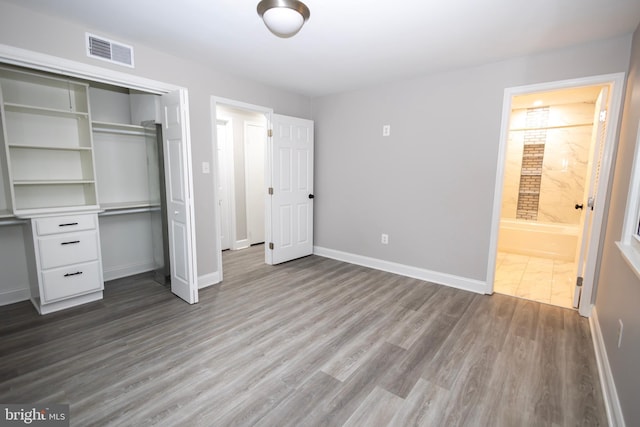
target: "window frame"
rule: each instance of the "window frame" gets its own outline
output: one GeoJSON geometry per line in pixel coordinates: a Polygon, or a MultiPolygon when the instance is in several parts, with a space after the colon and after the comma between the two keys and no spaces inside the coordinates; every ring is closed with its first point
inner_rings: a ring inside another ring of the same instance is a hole
{"type": "Polygon", "coordinates": [[[631,175],[626,207],[621,239],[616,243],[624,259],[639,279],[640,277],[640,121],[636,133],[636,141],[631,175]]]}

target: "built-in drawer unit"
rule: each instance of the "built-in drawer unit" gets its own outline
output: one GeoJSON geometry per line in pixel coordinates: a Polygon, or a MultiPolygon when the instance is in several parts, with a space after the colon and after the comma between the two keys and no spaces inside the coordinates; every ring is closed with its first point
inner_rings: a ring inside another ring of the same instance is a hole
{"type": "Polygon", "coordinates": [[[32,218],[29,230],[34,254],[33,261],[30,267],[32,279],[31,289],[33,302],[40,313],[44,314],[102,298],[103,283],[97,213],[84,213],[69,215],[32,218]]]}
{"type": "Polygon", "coordinates": [[[67,233],[38,239],[38,245],[41,267],[43,269],[48,269],[73,264],[97,260],[99,251],[98,238],[96,230],[77,233],[67,233]]]}
{"type": "Polygon", "coordinates": [[[53,234],[66,233],[87,230],[96,230],[97,226],[97,215],[91,214],[86,215],[79,215],[69,216],[51,217],[34,219],[36,226],[36,231],[38,236],[43,236],[53,234]]]}
{"type": "Polygon", "coordinates": [[[43,299],[49,302],[61,299],[75,296],[89,292],[102,290],[103,285],[100,279],[101,275],[98,261],[94,261],[89,263],[79,264],[43,271],[42,275],[43,287],[43,299]]]}

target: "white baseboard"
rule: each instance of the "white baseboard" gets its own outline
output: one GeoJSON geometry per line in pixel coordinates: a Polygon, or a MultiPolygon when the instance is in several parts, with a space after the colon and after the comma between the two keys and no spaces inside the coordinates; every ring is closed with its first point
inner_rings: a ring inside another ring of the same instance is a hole
{"type": "Polygon", "coordinates": [[[204,275],[198,277],[198,288],[201,289],[214,285],[221,282],[220,277],[220,273],[221,272],[218,271],[204,275]]]}
{"type": "Polygon", "coordinates": [[[108,281],[116,279],[130,276],[154,270],[157,267],[153,261],[148,262],[125,265],[103,269],[103,277],[104,281],[108,281]]]}
{"type": "Polygon", "coordinates": [[[24,301],[30,300],[30,292],[28,284],[22,289],[7,291],[0,293],[0,306],[2,306],[24,301]]]}
{"type": "Polygon", "coordinates": [[[397,263],[364,256],[321,247],[314,246],[314,254],[320,256],[338,260],[375,269],[397,274],[426,281],[448,286],[481,294],[485,294],[488,287],[486,283],[482,281],[428,270],[397,263]]]}
{"type": "Polygon", "coordinates": [[[608,421],[609,427],[625,427],[624,417],[618,396],[605,345],[595,306],[589,318],[590,327],[600,379],[608,421]]]}
{"type": "Polygon", "coordinates": [[[249,239],[241,239],[243,240],[239,240],[232,243],[232,245],[231,249],[234,250],[246,249],[246,248],[250,247],[250,244],[249,239]]]}

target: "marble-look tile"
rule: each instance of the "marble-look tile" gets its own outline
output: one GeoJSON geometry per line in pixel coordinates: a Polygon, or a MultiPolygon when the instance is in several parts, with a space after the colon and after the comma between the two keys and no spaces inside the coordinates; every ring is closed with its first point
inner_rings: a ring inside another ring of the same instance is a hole
{"type": "Polygon", "coordinates": [[[495,292],[567,308],[571,308],[574,290],[576,265],[570,262],[533,257],[523,255],[499,252],[498,257],[500,261],[495,275],[494,288],[495,292]]]}
{"type": "Polygon", "coordinates": [[[569,296],[560,296],[552,295],[550,300],[550,304],[565,308],[573,308],[573,295],[569,296]]]}

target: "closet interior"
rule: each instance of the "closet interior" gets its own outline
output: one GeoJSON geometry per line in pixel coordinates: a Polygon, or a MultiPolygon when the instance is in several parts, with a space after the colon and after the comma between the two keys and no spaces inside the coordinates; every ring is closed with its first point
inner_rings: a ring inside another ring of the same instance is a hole
{"type": "Polygon", "coordinates": [[[103,84],[3,65],[0,69],[0,137],[0,271],[0,305],[30,298],[38,311],[43,314],[102,298],[103,282],[152,270],[157,281],[166,284],[170,275],[169,271],[160,106],[160,96],[103,84]]]}

